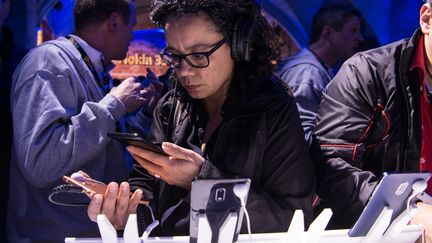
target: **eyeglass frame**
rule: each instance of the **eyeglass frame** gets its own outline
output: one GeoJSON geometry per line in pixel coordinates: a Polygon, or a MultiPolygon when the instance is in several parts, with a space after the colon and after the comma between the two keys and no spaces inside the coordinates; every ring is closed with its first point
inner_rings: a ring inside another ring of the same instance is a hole
{"type": "Polygon", "coordinates": [[[159,54],[161,58],[166,64],[172,68],[176,68],[180,67],[183,59],[192,67],[197,68],[205,68],[209,66],[210,62],[210,61],[209,57],[215,52],[224,44],[227,42],[227,38],[223,38],[223,39],[214,44],[212,48],[208,51],[204,52],[193,52],[186,54],[175,54],[171,53],[170,56],[174,58],[174,57],[179,58],[179,62],[178,65],[171,65],[168,60],[167,62],[166,59],[165,61],[164,54],[166,54],[167,48],[166,46],[159,54]],[[207,65],[203,66],[199,66],[193,65],[187,57],[192,55],[204,55],[207,59],[207,65]]]}

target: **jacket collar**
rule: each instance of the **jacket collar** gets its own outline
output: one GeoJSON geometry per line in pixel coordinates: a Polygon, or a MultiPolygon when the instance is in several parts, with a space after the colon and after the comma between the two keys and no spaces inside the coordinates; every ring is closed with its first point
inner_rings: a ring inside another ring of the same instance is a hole
{"type": "Polygon", "coordinates": [[[411,63],[409,69],[410,72],[414,71],[418,71],[417,72],[421,86],[424,86],[426,77],[426,69],[425,56],[424,35],[420,35],[420,36],[417,41],[417,46],[412,57],[411,63]]]}
{"type": "Polygon", "coordinates": [[[101,75],[101,74],[104,70],[104,66],[102,62],[103,58],[103,56],[101,52],[87,43],[86,41],[82,39],[78,36],[73,34],[70,34],[82,48],[88,56],[93,64],[98,74],[101,75]]]}
{"type": "MultiPolygon", "coordinates": [[[[423,35],[423,34],[420,29],[417,29],[409,40],[405,48],[403,48],[401,55],[401,61],[399,66],[399,70],[402,75],[407,73],[411,68],[414,55],[415,55],[415,51],[418,44],[419,40],[423,35]]],[[[400,79],[404,81],[404,78],[400,79]]]]}

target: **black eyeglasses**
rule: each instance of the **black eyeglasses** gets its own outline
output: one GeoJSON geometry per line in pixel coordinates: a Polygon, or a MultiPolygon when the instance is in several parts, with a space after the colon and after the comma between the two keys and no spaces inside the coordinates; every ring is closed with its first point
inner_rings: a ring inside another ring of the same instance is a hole
{"type": "Polygon", "coordinates": [[[191,66],[195,68],[204,68],[209,66],[209,56],[211,55],[218,49],[226,42],[226,37],[215,44],[214,45],[208,52],[194,52],[187,54],[184,55],[171,53],[167,51],[166,46],[160,54],[161,57],[167,65],[173,68],[177,68],[180,67],[182,59],[183,59],[191,66]]]}

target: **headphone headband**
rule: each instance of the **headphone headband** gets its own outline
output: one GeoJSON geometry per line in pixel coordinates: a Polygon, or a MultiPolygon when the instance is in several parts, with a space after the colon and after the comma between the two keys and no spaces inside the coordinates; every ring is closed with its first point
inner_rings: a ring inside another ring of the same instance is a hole
{"type": "Polygon", "coordinates": [[[231,50],[232,56],[235,61],[251,61],[255,44],[258,37],[259,24],[258,21],[258,16],[260,13],[260,8],[255,3],[250,14],[241,15],[237,20],[233,27],[232,39],[231,46],[231,50]]]}

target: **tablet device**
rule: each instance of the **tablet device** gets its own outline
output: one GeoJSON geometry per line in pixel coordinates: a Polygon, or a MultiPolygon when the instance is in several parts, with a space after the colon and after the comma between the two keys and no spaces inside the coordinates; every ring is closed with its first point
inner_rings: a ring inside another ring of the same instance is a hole
{"type": "Polygon", "coordinates": [[[155,144],[138,135],[137,133],[130,133],[112,132],[108,132],[108,137],[115,139],[126,145],[130,145],[135,146],[163,155],[167,155],[160,145],[155,144]]]}
{"type": "Polygon", "coordinates": [[[420,180],[428,181],[431,175],[430,173],[395,173],[393,174],[384,172],[383,177],[375,189],[362,213],[357,221],[347,234],[351,237],[365,236],[368,232],[380,214],[384,207],[389,206],[393,211],[391,222],[406,209],[407,201],[412,192],[412,184],[420,180]]]}
{"type": "Polygon", "coordinates": [[[220,225],[228,215],[228,214],[233,212],[237,214],[237,221],[232,242],[236,241],[241,228],[244,212],[242,208],[240,199],[234,194],[233,189],[236,184],[245,184],[247,189],[245,201],[245,204],[250,186],[250,179],[243,178],[241,179],[196,179],[192,182],[190,216],[190,243],[197,243],[199,214],[205,214],[212,230],[212,242],[217,242],[217,238],[219,233],[220,225]]]}

